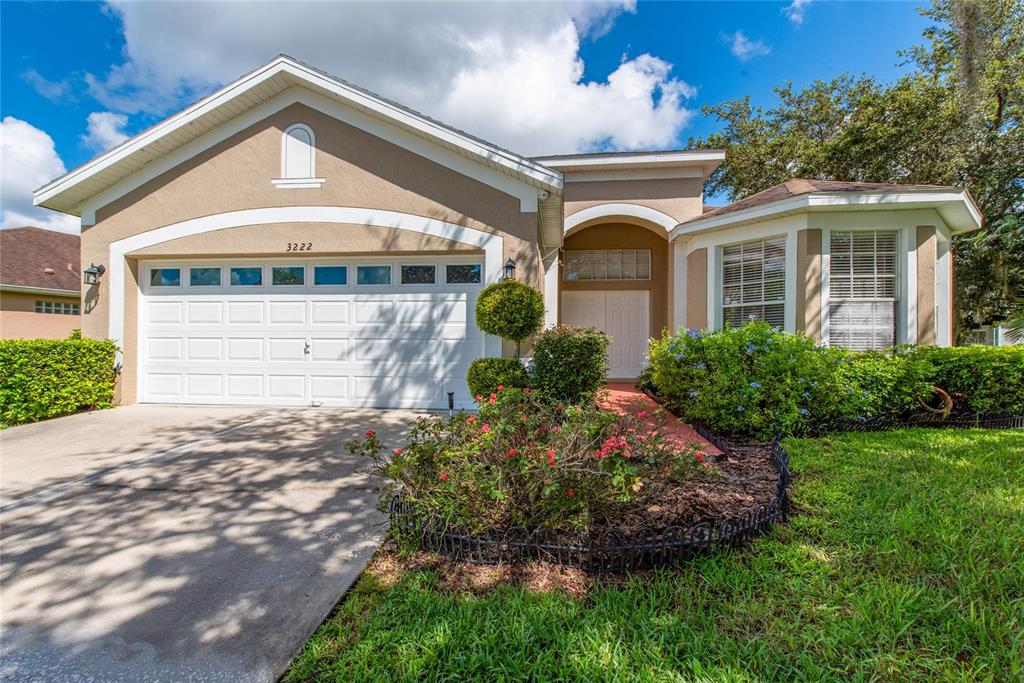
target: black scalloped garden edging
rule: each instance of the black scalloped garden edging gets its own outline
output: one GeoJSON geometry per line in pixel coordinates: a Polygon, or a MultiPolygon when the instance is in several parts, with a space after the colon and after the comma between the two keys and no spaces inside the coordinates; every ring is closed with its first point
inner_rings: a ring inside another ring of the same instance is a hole
{"type": "Polygon", "coordinates": [[[903,418],[878,418],[863,420],[847,420],[837,425],[823,426],[818,430],[822,432],[861,432],[884,431],[907,428],[939,428],[962,429],[978,428],[991,429],[1005,429],[1024,428],[1024,415],[995,414],[953,415],[947,417],[937,414],[921,414],[903,418]]]}
{"type": "MultiPolygon", "coordinates": [[[[412,503],[397,496],[391,499],[389,509],[392,529],[405,538],[416,538],[421,549],[447,556],[455,560],[481,564],[515,563],[542,561],[598,573],[650,569],[675,565],[718,548],[740,546],[788,518],[790,508],[788,489],[790,476],[787,453],[776,436],[769,448],[769,457],[778,474],[775,489],[770,500],[734,516],[700,522],[689,527],[675,526],[643,529],[626,533],[611,529],[597,534],[568,533],[520,528],[491,528],[475,534],[451,527],[438,516],[421,517],[412,503]]],[[[726,443],[716,438],[716,445],[727,454],[726,443]]]]}

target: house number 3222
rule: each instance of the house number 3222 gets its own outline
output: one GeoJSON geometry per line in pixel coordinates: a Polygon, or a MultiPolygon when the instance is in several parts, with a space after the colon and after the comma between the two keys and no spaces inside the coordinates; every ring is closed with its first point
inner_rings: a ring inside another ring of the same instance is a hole
{"type": "Polygon", "coordinates": [[[288,242],[286,252],[302,251],[312,251],[312,242],[305,242],[303,243],[289,243],[288,242]]]}

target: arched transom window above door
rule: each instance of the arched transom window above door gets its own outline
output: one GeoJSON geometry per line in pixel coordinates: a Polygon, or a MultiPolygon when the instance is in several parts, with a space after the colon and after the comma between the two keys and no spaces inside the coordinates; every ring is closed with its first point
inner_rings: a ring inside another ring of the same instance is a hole
{"type": "Polygon", "coordinates": [[[281,149],[281,177],[272,180],[273,184],[280,189],[301,189],[320,188],[325,181],[324,177],[316,177],[315,163],[316,159],[316,144],[314,131],[307,124],[297,123],[288,127],[282,134],[281,149]]]}

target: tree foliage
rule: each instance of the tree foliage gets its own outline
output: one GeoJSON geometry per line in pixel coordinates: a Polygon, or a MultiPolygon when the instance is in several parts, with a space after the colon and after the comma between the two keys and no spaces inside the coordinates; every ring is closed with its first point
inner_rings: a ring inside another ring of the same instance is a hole
{"type": "Polygon", "coordinates": [[[746,98],[731,100],[703,110],[723,122],[722,131],[690,143],[694,146],[726,149],[726,162],[709,180],[705,191],[739,199],[795,177],[870,182],[956,185],[970,190],[984,216],[983,233],[958,239],[955,245],[959,321],[967,328],[1005,318],[1020,305],[1018,292],[1024,285],[1024,60],[1024,0],[935,0],[930,8],[919,10],[935,23],[924,32],[925,43],[900,53],[912,71],[894,83],[880,83],[868,76],[845,75],[798,90],[789,82],[776,89],[778,103],[772,108],[756,107],[746,98]]]}

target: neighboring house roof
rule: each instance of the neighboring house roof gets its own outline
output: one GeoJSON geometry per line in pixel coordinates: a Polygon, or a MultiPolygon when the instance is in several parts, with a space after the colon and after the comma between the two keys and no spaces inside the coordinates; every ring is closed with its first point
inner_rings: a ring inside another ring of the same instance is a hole
{"type": "Polygon", "coordinates": [[[707,210],[701,215],[680,224],[673,231],[673,236],[725,227],[808,210],[843,210],[855,205],[860,209],[935,208],[953,231],[966,231],[980,228],[982,221],[981,214],[969,192],[962,188],[936,185],[872,183],[823,180],[793,179],[747,197],[732,204],[707,210]]]}
{"type": "Polygon", "coordinates": [[[80,236],[32,227],[0,229],[0,289],[78,294],[80,290],[80,236]]]}
{"type": "Polygon", "coordinates": [[[280,55],[268,63],[131,138],[105,153],[36,190],[34,200],[36,204],[74,215],[82,213],[84,203],[162,157],[167,156],[206,135],[296,86],[300,86],[441,146],[486,167],[508,175],[540,190],[561,192],[562,176],[560,172],[445,124],[367,90],[359,87],[284,55],[280,55]]]}

